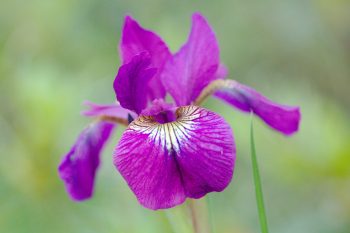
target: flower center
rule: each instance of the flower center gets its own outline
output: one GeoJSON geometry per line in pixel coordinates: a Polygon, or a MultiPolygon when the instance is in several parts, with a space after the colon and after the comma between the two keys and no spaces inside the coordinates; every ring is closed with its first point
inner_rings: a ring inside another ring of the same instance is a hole
{"type": "Polygon", "coordinates": [[[172,110],[165,110],[167,111],[162,111],[155,115],[154,116],[155,121],[156,121],[161,124],[167,123],[171,122],[176,121],[177,117],[174,111],[172,110]]]}
{"type": "Polygon", "coordinates": [[[169,104],[167,103],[162,99],[156,99],[151,103],[149,107],[142,111],[141,116],[147,116],[151,117],[154,121],[155,122],[159,122],[157,123],[163,124],[171,122],[176,121],[178,117],[177,113],[176,108],[173,104],[169,104]]]}
{"type": "Polygon", "coordinates": [[[148,134],[150,139],[156,143],[162,145],[162,148],[166,148],[168,151],[172,151],[179,152],[180,148],[180,144],[182,140],[189,139],[191,136],[191,132],[199,124],[195,120],[200,118],[203,113],[203,110],[196,106],[184,106],[172,111],[171,109],[162,111],[154,115],[148,116],[144,115],[139,117],[135,120],[129,125],[129,129],[136,131],[142,134],[148,134]]]}

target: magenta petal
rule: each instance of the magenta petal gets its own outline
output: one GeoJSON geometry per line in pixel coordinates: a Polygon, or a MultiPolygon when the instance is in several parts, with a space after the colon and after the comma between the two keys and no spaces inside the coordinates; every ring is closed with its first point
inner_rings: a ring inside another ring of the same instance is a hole
{"type": "Polygon", "coordinates": [[[164,65],[167,60],[171,55],[169,50],[167,46],[159,36],[152,31],[146,30],[139,25],[132,17],[126,15],[122,35],[122,37],[119,45],[123,64],[130,62],[134,56],[140,53],[145,51],[149,53],[151,57],[151,62],[153,66],[158,68],[158,71],[154,78],[149,83],[150,90],[148,94],[151,100],[158,98],[164,98],[166,93],[164,88],[160,80],[159,75],[164,65]]]}
{"type": "Polygon", "coordinates": [[[189,104],[197,97],[205,86],[218,77],[216,74],[219,64],[219,48],[214,34],[204,17],[197,13],[192,16],[192,27],[190,35],[185,45],[166,63],[161,79],[167,91],[172,95],[178,106],[181,106],[189,104]]]}
{"type": "Polygon", "coordinates": [[[133,112],[120,106],[121,105],[117,103],[113,104],[97,104],[89,101],[85,101],[84,104],[89,107],[89,109],[82,112],[83,115],[90,117],[103,117],[101,116],[114,117],[124,119],[128,119],[128,114],[132,115],[135,119],[136,115],[133,112]]]}
{"type": "Polygon", "coordinates": [[[106,141],[107,141],[115,125],[107,122],[99,122],[91,125],[82,132],[69,152],[64,157],[58,169],[60,177],[64,182],[67,190],[73,200],[80,201],[90,198],[92,196],[94,183],[96,172],[100,162],[100,154],[106,141]]]}
{"type": "Polygon", "coordinates": [[[138,55],[134,56],[132,60],[128,63],[120,67],[118,73],[114,82],[114,88],[116,96],[122,107],[136,112],[138,115],[147,105],[147,94],[149,90],[148,84],[151,79],[155,74],[157,69],[155,68],[150,68],[151,61],[149,55],[145,52],[138,55]]]}
{"type": "Polygon", "coordinates": [[[215,79],[224,79],[226,78],[228,74],[228,70],[227,67],[223,64],[219,64],[218,68],[215,74],[215,79]]]}
{"type": "Polygon", "coordinates": [[[150,105],[150,106],[142,111],[141,115],[149,116],[153,115],[152,116],[156,115],[161,112],[163,111],[167,111],[171,109],[175,108],[174,104],[170,104],[168,103],[163,99],[155,99],[150,105]]]}
{"type": "Polygon", "coordinates": [[[199,198],[210,192],[221,191],[226,188],[232,179],[235,156],[235,147],[231,128],[221,116],[197,106],[187,106],[176,109],[177,119],[172,122],[160,124],[151,116],[142,116],[132,122],[124,133],[116,149],[114,157],[114,163],[142,205],[151,209],[158,209],[169,208],[182,203],[188,197],[199,198]]]}
{"type": "Polygon", "coordinates": [[[236,82],[227,80],[228,85],[225,87],[215,92],[214,95],[219,98],[239,109],[245,112],[249,112],[252,111],[258,116],[267,124],[271,127],[280,132],[286,135],[290,135],[298,131],[301,116],[300,112],[299,107],[295,107],[283,105],[278,104],[273,102],[259,93],[255,90],[249,87],[236,82]]]}

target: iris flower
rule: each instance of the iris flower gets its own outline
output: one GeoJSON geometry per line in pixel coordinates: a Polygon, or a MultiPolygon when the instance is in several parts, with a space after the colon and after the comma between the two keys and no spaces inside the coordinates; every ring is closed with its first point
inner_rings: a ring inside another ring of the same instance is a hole
{"type": "Polygon", "coordinates": [[[113,85],[117,101],[109,105],[100,105],[88,102],[89,109],[82,114],[96,119],[80,135],[71,149],[64,157],[59,167],[59,175],[64,182],[67,190],[73,200],[81,201],[92,197],[95,177],[99,165],[101,151],[117,125],[125,125],[126,129],[114,151],[114,164],[142,205],[150,209],[159,209],[170,208],[182,203],[188,198],[200,198],[211,192],[219,192],[225,189],[232,179],[236,155],[236,149],[231,127],[219,114],[199,106],[208,96],[213,96],[246,113],[252,112],[273,129],[285,135],[290,135],[298,130],[300,118],[299,108],[281,105],[273,102],[251,88],[233,80],[225,79],[227,72],[225,66],[220,63],[218,42],[213,31],[204,17],[195,12],[192,17],[192,27],[187,42],[173,55],[158,34],[143,28],[131,16],[126,16],[119,47],[122,62],[113,85]]]}

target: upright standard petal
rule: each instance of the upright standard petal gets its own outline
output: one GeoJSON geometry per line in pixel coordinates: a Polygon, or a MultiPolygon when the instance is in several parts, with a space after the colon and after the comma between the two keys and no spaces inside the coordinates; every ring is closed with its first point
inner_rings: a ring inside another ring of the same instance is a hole
{"type": "Polygon", "coordinates": [[[113,123],[103,122],[99,122],[91,125],[84,130],[79,136],[77,140],[69,152],[64,157],[58,169],[60,177],[64,182],[68,193],[70,194],[71,198],[77,201],[81,201],[89,198],[92,196],[94,183],[96,172],[100,162],[100,154],[106,141],[107,141],[114,127],[113,123]]]}
{"type": "Polygon", "coordinates": [[[167,91],[171,94],[178,106],[181,106],[189,104],[200,94],[201,90],[213,80],[220,77],[221,71],[217,76],[216,74],[219,64],[219,48],[214,34],[204,17],[197,13],[192,16],[192,27],[190,35],[186,43],[166,64],[162,74],[161,79],[167,91]]]}
{"type": "Polygon", "coordinates": [[[167,46],[159,36],[153,32],[145,29],[140,26],[132,17],[126,15],[121,40],[119,46],[123,63],[124,64],[130,62],[134,56],[142,52],[146,51],[150,54],[151,58],[151,62],[153,66],[158,68],[158,71],[154,78],[149,83],[150,90],[148,93],[148,97],[152,100],[156,98],[164,98],[166,93],[164,88],[160,80],[159,74],[160,74],[166,61],[172,56],[167,46]]]}
{"type": "Polygon", "coordinates": [[[142,116],[132,122],[124,133],[116,149],[114,157],[114,163],[142,205],[151,209],[160,209],[169,208],[182,203],[187,197],[194,198],[199,198],[210,192],[219,192],[226,188],[232,179],[235,156],[235,147],[231,128],[222,117],[212,112],[196,106],[179,107],[175,113],[177,117],[174,121],[161,124],[152,116],[142,116]]]}
{"type": "Polygon", "coordinates": [[[150,56],[145,52],[138,55],[134,56],[130,62],[120,67],[118,73],[114,82],[114,88],[116,96],[122,107],[136,112],[138,115],[147,105],[147,95],[149,91],[148,83],[155,74],[157,70],[156,68],[150,68],[151,62],[150,56]]]}
{"type": "Polygon", "coordinates": [[[228,74],[228,70],[226,66],[223,64],[219,64],[218,68],[215,75],[215,79],[224,79],[226,78],[228,74]]]}
{"type": "Polygon", "coordinates": [[[223,100],[233,106],[245,112],[249,112],[251,111],[258,116],[267,124],[274,129],[286,135],[290,135],[298,131],[301,116],[300,112],[299,107],[295,107],[277,104],[278,103],[273,102],[259,93],[255,90],[249,87],[232,80],[218,80],[221,84],[219,85],[220,87],[213,95],[223,100]]]}

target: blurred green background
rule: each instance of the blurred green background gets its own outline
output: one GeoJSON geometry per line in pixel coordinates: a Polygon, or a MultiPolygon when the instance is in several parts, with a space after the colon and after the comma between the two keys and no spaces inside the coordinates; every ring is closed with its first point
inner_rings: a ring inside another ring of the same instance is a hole
{"type": "MultiPolygon", "coordinates": [[[[47,232],[54,233],[103,232],[147,232],[151,233],[184,232],[189,227],[185,206],[165,211],[150,211],[140,206],[134,196],[112,164],[112,152],[122,131],[122,126],[104,152],[102,164],[98,173],[94,198],[87,202],[75,203],[69,199],[57,174],[57,167],[62,154],[66,153],[81,130],[90,120],[79,116],[84,99],[100,103],[114,102],[112,84],[119,65],[117,48],[124,15],[130,13],[145,27],[157,31],[169,45],[172,51],[176,51],[187,38],[192,11],[200,11],[205,15],[216,32],[220,44],[222,61],[229,67],[230,77],[255,88],[274,100],[282,103],[301,106],[303,116],[300,131],[292,137],[285,137],[273,131],[256,119],[255,123],[256,143],[264,186],[264,191],[271,232],[294,233],[350,233],[350,0],[271,0],[261,1],[217,0],[170,1],[152,0],[146,1],[78,0],[44,1],[4,0],[0,10],[0,232],[8,233],[47,232]]],[[[250,162],[249,137],[250,117],[229,107],[214,98],[206,102],[205,106],[218,112],[230,122],[234,131],[237,145],[237,162],[233,181],[225,191],[208,195],[211,222],[216,233],[248,233],[259,232],[250,162]]]]}

